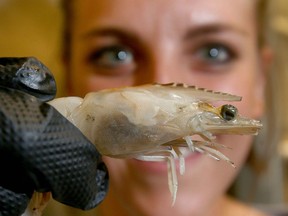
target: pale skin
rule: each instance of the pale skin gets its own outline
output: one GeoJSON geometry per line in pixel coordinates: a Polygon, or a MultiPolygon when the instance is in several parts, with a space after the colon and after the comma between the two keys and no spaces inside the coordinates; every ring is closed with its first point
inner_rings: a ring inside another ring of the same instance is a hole
{"type": "MultiPolygon", "coordinates": [[[[263,95],[265,82],[264,70],[269,61],[270,56],[264,47],[259,49],[256,24],[255,2],[251,0],[236,0],[232,1],[222,0],[113,0],[75,0],[73,7],[74,18],[71,27],[70,57],[66,62],[68,71],[69,95],[83,96],[88,92],[105,88],[152,83],[182,82],[215,90],[232,93],[243,97],[243,101],[236,104],[241,113],[252,118],[260,118],[263,113],[264,105],[263,95]]],[[[212,216],[239,215],[263,215],[255,210],[226,198],[225,192],[239,171],[247,156],[253,137],[247,136],[218,136],[218,142],[228,146],[233,149],[221,151],[236,163],[236,169],[223,162],[217,162],[204,155],[190,155],[186,161],[186,174],[179,177],[179,185],[176,204],[171,208],[171,199],[167,184],[166,163],[150,163],[133,160],[124,160],[108,158],[104,158],[110,173],[110,191],[103,203],[97,209],[98,215],[116,215],[120,216],[139,215],[197,215],[212,216]]],[[[82,215],[94,215],[93,211],[82,215]]]]}

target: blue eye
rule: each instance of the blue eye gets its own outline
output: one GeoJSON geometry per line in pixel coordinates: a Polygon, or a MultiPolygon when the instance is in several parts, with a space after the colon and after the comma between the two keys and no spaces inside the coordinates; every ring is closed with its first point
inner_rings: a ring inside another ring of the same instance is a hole
{"type": "Polygon", "coordinates": [[[90,61],[94,64],[98,66],[109,68],[112,68],[124,65],[133,63],[134,62],[134,58],[133,54],[129,49],[119,46],[108,46],[110,47],[105,47],[94,52],[89,58],[90,61]]]}
{"type": "Polygon", "coordinates": [[[211,44],[202,47],[196,52],[197,56],[204,61],[206,61],[209,63],[225,63],[231,60],[234,56],[233,52],[228,48],[226,46],[215,44],[211,44]]]}

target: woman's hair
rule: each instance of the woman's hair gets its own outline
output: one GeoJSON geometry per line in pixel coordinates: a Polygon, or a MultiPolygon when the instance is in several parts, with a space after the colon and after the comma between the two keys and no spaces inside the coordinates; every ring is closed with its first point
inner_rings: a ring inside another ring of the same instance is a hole
{"type": "Polygon", "coordinates": [[[70,48],[71,38],[70,33],[73,20],[73,12],[72,10],[74,1],[72,0],[61,0],[61,5],[63,13],[63,33],[62,37],[63,43],[62,42],[63,49],[63,53],[62,51],[64,61],[68,61],[70,57],[70,48]]]}
{"type": "Polygon", "coordinates": [[[268,18],[267,20],[268,6],[268,0],[257,0],[256,4],[257,4],[256,10],[258,30],[258,39],[260,46],[264,45],[266,43],[267,37],[267,24],[268,18]]]}

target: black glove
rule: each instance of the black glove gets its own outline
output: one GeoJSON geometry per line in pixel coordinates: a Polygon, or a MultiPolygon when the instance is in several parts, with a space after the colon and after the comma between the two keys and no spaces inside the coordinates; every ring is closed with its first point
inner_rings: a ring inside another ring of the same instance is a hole
{"type": "MultiPolygon", "coordinates": [[[[51,192],[54,199],[62,203],[85,210],[93,208],[99,204],[104,198],[108,189],[108,173],[105,165],[102,161],[101,156],[92,143],[71,123],[56,110],[51,106],[43,102],[34,96],[39,97],[44,94],[42,101],[47,101],[47,87],[43,92],[38,88],[33,88],[37,94],[32,95],[7,87],[2,76],[0,91],[0,192],[0,216],[22,215],[34,191],[41,192],[51,192]]],[[[0,71],[7,66],[0,67],[0,71]]],[[[6,74],[2,71],[0,74],[6,74]]],[[[4,62],[2,58],[0,62],[4,62]]],[[[40,72],[37,68],[36,72],[40,72]]]]}
{"type": "Polygon", "coordinates": [[[47,67],[34,57],[24,57],[20,58],[0,58],[0,86],[8,87],[22,91],[27,93],[36,97],[42,101],[47,101],[51,100],[55,97],[57,89],[56,88],[56,83],[52,73],[51,73],[47,67]]]}

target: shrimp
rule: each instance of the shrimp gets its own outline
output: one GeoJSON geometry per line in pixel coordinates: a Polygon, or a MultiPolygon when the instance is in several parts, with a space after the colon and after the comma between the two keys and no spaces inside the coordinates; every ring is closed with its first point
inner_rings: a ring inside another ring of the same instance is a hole
{"type": "Polygon", "coordinates": [[[54,107],[76,126],[80,129],[83,134],[93,143],[101,154],[107,156],[117,158],[134,158],[145,161],[166,161],[168,169],[168,184],[172,199],[172,205],[175,203],[178,186],[175,159],[178,158],[180,163],[180,174],[184,174],[185,170],[185,162],[184,155],[187,150],[194,152],[194,151],[206,154],[217,160],[223,160],[235,167],[234,163],[217,149],[225,147],[215,142],[215,134],[246,134],[256,135],[262,126],[260,121],[242,117],[235,106],[227,104],[217,107],[212,105],[213,102],[224,101],[240,101],[242,97],[226,93],[223,93],[187,85],[174,83],[167,84],[149,84],[140,86],[108,89],[97,92],[88,93],[84,98],[74,97],[59,98],[49,102],[54,107]],[[196,140],[194,135],[198,135],[196,140]]]}

